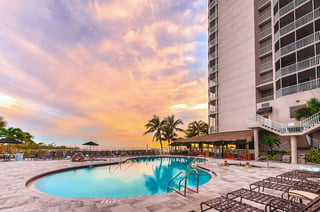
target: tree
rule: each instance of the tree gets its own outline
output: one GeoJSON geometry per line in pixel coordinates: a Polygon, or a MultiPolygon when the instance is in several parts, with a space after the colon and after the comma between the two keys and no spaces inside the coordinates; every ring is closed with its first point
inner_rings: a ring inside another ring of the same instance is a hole
{"type": "Polygon", "coordinates": [[[316,98],[311,98],[307,103],[305,107],[301,108],[294,112],[296,113],[294,114],[296,119],[299,120],[302,118],[307,118],[319,112],[320,112],[320,101],[316,98]]]}
{"type": "Polygon", "coordinates": [[[144,131],[144,135],[151,133],[153,133],[153,136],[152,141],[160,142],[161,152],[162,155],[163,151],[163,146],[162,142],[164,139],[162,136],[163,132],[164,124],[165,126],[165,121],[160,119],[158,116],[154,115],[152,119],[147,122],[149,123],[145,124],[145,128],[148,130],[145,132],[144,131]]]}
{"type": "Polygon", "coordinates": [[[171,141],[175,139],[178,135],[177,136],[177,132],[181,132],[185,131],[177,126],[182,125],[183,125],[183,121],[180,119],[175,120],[175,116],[173,115],[169,116],[167,116],[164,120],[165,123],[164,124],[163,129],[162,127],[163,138],[168,141],[168,142],[170,146],[171,141]]]}
{"type": "Polygon", "coordinates": [[[19,141],[31,144],[32,144],[36,143],[32,140],[33,138],[33,137],[29,132],[25,132],[19,128],[16,128],[11,127],[7,128],[0,128],[0,137],[5,138],[13,138],[19,141]]]}
{"type": "Polygon", "coordinates": [[[186,137],[191,137],[198,136],[204,134],[208,134],[208,124],[204,122],[201,120],[197,121],[194,121],[188,124],[188,128],[185,131],[186,137]]]}
{"type": "Polygon", "coordinates": [[[265,145],[269,147],[272,152],[273,150],[274,145],[275,145],[279,146],[280,144],[281,143],[279,138],[271,135],[266,135],[262,137],[261,144],[265,145]]]}
{"type": "Polygon", "coordinates": [[[0,128],[4,128],[6,125],[6,123],[2,117],[0,117],[0,128]]]}

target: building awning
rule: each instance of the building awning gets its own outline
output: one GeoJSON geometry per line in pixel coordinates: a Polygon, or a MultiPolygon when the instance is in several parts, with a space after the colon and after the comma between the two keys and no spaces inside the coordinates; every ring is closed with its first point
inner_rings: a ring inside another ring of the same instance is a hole
{"type": "Polygon", "coordinates": [[[256,112],[257,114],[261,114],[266,112],[270,112],[271,114],[272,110],[272,108],[270,105],[269,107],[265,107],[259,108],[256,112]]]}
{"type": "Polygon", "coordinates": [[[218,145],[224,143],[224,144],[229,143],[241,142],[242,143],[249,142],[253,140],[253,131],[251,130],[243,130],[245,131],[240,131],[224,132],[211,134],[198,136],[193,137],[184,139],[179,139],[172,142],[173,145],[184,145],[192,143],[201,143],[214,144],[218,145]]]}

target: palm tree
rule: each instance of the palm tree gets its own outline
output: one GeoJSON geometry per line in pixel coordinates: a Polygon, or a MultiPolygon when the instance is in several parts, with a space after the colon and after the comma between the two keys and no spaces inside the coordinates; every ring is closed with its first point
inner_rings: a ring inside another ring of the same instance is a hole
{"type": "Polygon", "coordinates": [[[301,108],[296,111],[295,112],[295,117],[298,121],[299,120],[302,118],[307,118],[319,112],[320,112],[320,101],[316,98],[311,98],[307,103],[305,107],[301,108]]]}
{"type": "Polygon", "coordinates": [[[204,134],[208,134],[208,124],[204,122],[201,120],[197,121],[194,121],[188,124],[188,128],[185,131],[186,137],[192,137],[204,134]]]}
{"type": "Polygon", "coordinates": [[[162,142],[164,139],[162,136],[163,132],[164,131],[162,131],[165,124],[165,121],[160,119],[158,116],[154,115],[152,119],[147,122],[149,123],[145,124],[145,128],[148,130],[143,134],[145,135],[149,133],[153,133],[153,137],[152,141],[159,141],[160,143],[161,151],[161,155],[163,152],[163,146],[162,142]]]}
{"type": "Polygon", "coordinates": [[[269,146],[270,150],[273,151],[273,146],[275,145],[279,146],[280,144],[281,143],[279,138],[277,137],[275,137],[271,135],[266,135],[262,137],[261,144],[269,146]]]}
{"type": "Polygon", "coordinates": [[[36,143],[32,140],[33,138],[33,137],[29,132],[25,132],[18,128],[8,127],[10,128],[0,128],[0,138],[13,138],[19,141],[24,142],[31,144],[32,144],[36,143]]]}
{"type": "Polygon", "coordinates": [[[4,128],[6,125],[6,123],[2,117],[0,117],[0,128],[4,128]]]}
{"type": "Polygon", "coordinates": [[[165,123],[162,130],[163,130],[163,135],[164,139],[168,141],[169,146],[171,142],[171,141],[175,139],[178,135],[177,136],[177,132],[181,132],[185,131],[177,126],[184,124],[182,123],[184,122],[180,119],[175,120],[175,116],[173,115],[169,116],[168,116],[164,119],[165,123]]]}

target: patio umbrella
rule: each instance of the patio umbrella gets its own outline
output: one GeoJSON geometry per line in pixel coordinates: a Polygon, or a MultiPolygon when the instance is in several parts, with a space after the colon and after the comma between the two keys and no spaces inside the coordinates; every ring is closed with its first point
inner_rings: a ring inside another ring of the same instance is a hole
{"type": "Polygon", "coordinates": [[[23,143],[13,138],[2,138],[4,139],[0,139],[0,143],[13,144],[21,144],[23,143]]]}
{"type": "Polygon", "coordinates": [[[96,146],[100,145],[92,141],[88,141],[90,142],[87,142],[81,145],[89,145],[90,147],[90,154],[91,152],[91,146],[96,146]]]}
{"type": "MultiPolygon", "coordinates": [[[[5,144],[22,144],[23,143],[13,138],[2,138],[1,140],[0,138],[0,143],[5,144]]],[[[8,152],[8,145],[7,146],[6,150],[7,149],[8,152]]],[[[4,159],[7,160],[9,159],[4,159]]]]}

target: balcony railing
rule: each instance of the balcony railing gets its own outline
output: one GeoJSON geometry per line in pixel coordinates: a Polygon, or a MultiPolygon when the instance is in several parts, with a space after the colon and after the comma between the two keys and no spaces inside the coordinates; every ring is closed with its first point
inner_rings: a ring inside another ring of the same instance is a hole
{"type": "Polygon", "coordinates": [[[303,38],[293,43],[289,44],[285,46],[280,49],[281,55],[281,56],[286,54],[290,52],[303,47],[311,43],[320,39],[320,31],[318,31],[303,38]]]}
{"type": "Polygon", "coordinates": [[[217,53],[216,52],[212,52],[214,53],[209,54],[209,60],[211,60],[217,57],[217,53]]]}
{"type": "Polygon", "coordinates": [[[261,97],[259,100],[259,102],[264,102],[273,100],[273,95],[269,95],[271,96],[261,97]]]}
{"type": "Polygon", "coordinates": [[[215,12],[211,14],[210,14],[209,18],[209,22],[216,18],[217,18],[217,13],[215,12]]]}
{"type": "Polygon", "coordinates": [[[268,12],[259,17],[259,23],[261,23],[270,18],[271,18],[271,12],[268,12]]]}
{"type": "Polygon", "coordinates": [[[288,4],[282,8],[280,9],[279,14],[281,16],[294,8],[294,6],[295,2],[293,0],[292,2],[288,4]]]}
{"type": "Polygon", "coordinates": [[[216,100],[218,98],[218,94],[216,93],[211,93],[210,91],[209,98],[211,100],[216,100]]]}
{"type": "Polygon", "coordinates": [[[294,64],[287,66],[282,68],[276,72],[276,77],[277,79],[282,76],[287,74],[291,73],[307,68],[312,67],[312,66],[320,64],[320,54],[313,57],[312,57],[294,64]]]}
{"type": "Polygon", "coordinates": [[[279,30],[274,34],[274,39],[276,43],[277,39],[278,41],[280,37],[280,30],[279,30]]]}
{"type": "Polygon", "coordinates": [[[290,11],[296,7],[297,7],[301,4],[310,0],[295,0],[297,1],[293,1],[288,4],[284,7],[280,9],[279,14],[279,16],[281,16],[285,14],[290,11]]]}
{"type": "Polygon", "coordinates": [[[259,0],[258,2],[258,6],[259,8],[268,2],[270,2],[270,0],[259,0]]]}
{"type": "Polygon", "coordinates": [[[218,107],[213,107],[215,108],[210,108],[209,111],[210,115],[213,114],[218,113],[218,107]]]}
{"type": "Polygon", "coordinates": [[[271,34],[272,32],[272,31],[271,27],[261,32],[260,33],[259,37],[260,39],[266,37],[266,36],[271,34]]]}
{"type": "Polygon", "coordinates": [[[217,29],[216,25],[213,26],[209,28],[209,32],[212,33],[216,31],[217,29]]]}
{"type": "Polygon", "coordinates": [[[292,94],[297,93],[314,89],[319,88],[320,88],[320,79],[317,79],[313,80],[306,82],[291,86],[280,89],[276,91],[276,96],[279,97],[292,94]]]}
{"type": "Polygon", "coordinates": [[[209,68],[209,72],[212,73],[216,71],[217,69],[217,65],[215,65],[209,68]]]}
{"type": "Polygon", "coordinates": [[[265,63],[260,65],[260,72],[267,70],[272,68],[272,61],[265,63]]]}
{"type": "Polygon", "coordinates": [[[217,41],[217,39],[212,39],[214,40],[209,41],[209,45],[211,46],[216,45],[217,41]]]}
{"type": "Polygon", "coordinates": [[[279,11],[277,11],[274,15],[274,22],[276,23],[279,19],[279,11]]]}
{"type": "Polygon", "coordinates": [[[272,77],[270,78],[259,81],[261,82],[259,83],[260,85],[263,84],[273,81],[273,78],[272,77]]]}
{"type": "Polygon", "coordinates": [[[262,55],[266,53],[271,51],[272,49],[272,45],[269,45],[260,49],[260,55],[262,55]]]}
{"type": "Polygon", "coordinates": [[[215,80],[211,80],[210,79],[209,84],[210,87],[215,86],[218,84],[218,79],[213,79],[215,80]]]}
{"type": "Polygon", "coordinates": [[[209,5],[210,10],[217,2],[217,0],[213,0],[209,5]]]}
{"type": "Polygon", "coordinates": [[[280,29],[280,35],[283,35],[305,24],[320,16],[320,8],[317,8],[317,9],[301,17],[295,21],[287,25],[286,25],[280,29]]]}

